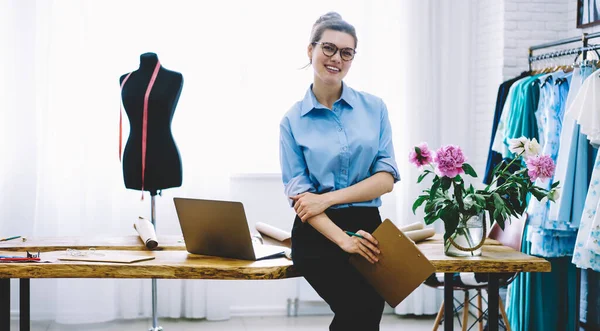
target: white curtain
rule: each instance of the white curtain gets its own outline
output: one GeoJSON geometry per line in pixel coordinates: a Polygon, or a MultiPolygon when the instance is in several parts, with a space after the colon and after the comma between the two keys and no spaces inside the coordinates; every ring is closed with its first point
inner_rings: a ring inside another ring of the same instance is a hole
{"type": "MultiPolygon", "coordinates": [[[[157,233],[162,234],[181,234],[171,197],[230,198],[229,179],[232,173],[278,173],[278,124],[285,111],[304,95],[312,79],[311,69],[298,69],[307,63],[306,48],[312,24],[318,16],[334,9],[356,26],[359,40],[358,54],[346,82],[353,87],[382,97],[389,107],[403,180],[396,188],[399,224],[419,219],[408,210],[419,190],[414,184],[416,172],[408,167],[406,157],[410,145],[426,140],[433,146],[451,142],[466,146],[469,74],[469,2],[419,1],[347,1],[343,0],[273,1],[59,1],[0,1],[0,190],[0,233],[30,236],[110,236],[133,234],[132,221],[139,215],[150,217],[149,196],[141,203],[139,191],[125,190],[117,154],[119,95],[118,77],[139,66],[139,55],[148,51],[157,53],[164,67],[184,74],[184,88],[171,126],[183,161],[183,187],[166,190],[157,200],[157,233]]],[[[150,317],[150,280],[36,280],[32,282],[32,317],[67,323],[101,322],[118,318],[150,317]]],[[[159,316],[199,318],[224,315],[210,307],[219,307],[219,293],[205,281],[159,281],[159,316]]],[[[398,313],[435,313],[429,295],[420,290],[396,310],[398,313]]],[[[128,136],[126,115],[124,137],[128,136]]]]}
{"type": "MultiPolygon", "coordinates": [[[[472,51],[474,38],[472,25],[476,18],[471,15],[477,3],[471,0],[451,1],[422,0],[420,1],[405,1],[402,13],[402,33],[403,55],[402,96],[401,112],[396,127],[402,130],[395,138],[399,140],[397,151],[397,159],[403,179],[401,185],[396,185],[399,223],[410,223],[423,220],[422,207],[414,216],[411,209],[414,200],[427,185],[416,185],[419,171],[406,161],[410,148],[421,142],[427,142],[430,148],[434,150],[445,144],[456,144],[462,147],[466,155],[474,157],[474,152],[469,140],[469,115],[471,104],[471,90],[474,85],[471,76],[472,51]]],[[[399,314],[436,314],[443,299],[442,292],[422,285],[394,310],[399,314]]],[[[439,220],[435,225],[438,233],[443,233],[443,225],[439,220]]]]}

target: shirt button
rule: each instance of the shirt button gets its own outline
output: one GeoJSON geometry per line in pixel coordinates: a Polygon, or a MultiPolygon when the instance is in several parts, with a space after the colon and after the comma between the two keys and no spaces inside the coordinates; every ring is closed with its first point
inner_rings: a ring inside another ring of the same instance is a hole
{"type": "Polygon", "coordinates": [[[346,174],[346,170],[342,170],[341,172],[344,176],[346,174]]]}
{"type": "Polygon", "coordinates": [[[340,126],[338,129],[338,132],[341,132],[342,130],[342,128],[340,126]]]}
{"type": "Polygon", "coordinates": [[[346,145],[345,147],[344,145],[342,148],[343,151],[346,151],[347,149],[346,145]]]}

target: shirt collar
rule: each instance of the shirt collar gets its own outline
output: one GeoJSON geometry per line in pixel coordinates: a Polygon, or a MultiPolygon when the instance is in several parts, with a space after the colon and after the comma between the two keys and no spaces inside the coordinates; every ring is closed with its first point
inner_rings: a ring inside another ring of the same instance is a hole
{"type": "MultiPolygon", "coordinates": [[[[301,116],[305,115],[314,109],[329,109],[317,101],[312,89],[313,84],[311,84],[304,97],[302,101],[301,108],[301,116]]],[[[342,81],[342,94],[340,98],[336,102],[336,103],[341,100],[345,102],[352,109],[355,102],[354,90],[347,85],[342,81]]]]}

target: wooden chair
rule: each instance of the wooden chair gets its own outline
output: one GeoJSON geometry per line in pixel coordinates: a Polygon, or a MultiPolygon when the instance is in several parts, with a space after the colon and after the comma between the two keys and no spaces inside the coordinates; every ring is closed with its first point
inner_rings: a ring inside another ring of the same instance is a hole
{"type": "MultiPolygon", "coordinates": [[[[455,313],[462,309],[462,330],[466,331],[468,323],[469,309],[471,305],[471,300],[477,298],[477,310],[478,314],[476,323],[479,323],[479,331],[483,331],[483,321],[486,315],[482,308],[482,290],[487,288],[487,278],[483,274],[463,273],[458,273],[454,275],[454,291],[458,290],[463,291],[465,299],[463,303],[459,303],[458,307],[455,306],[455,313]],[[469,290],[475,290],[476,294],[473,298],[469,298],[469,290]]],[[[496,240],[503,245],[514,249],[520,252],[525,222],[527,215],[525,214],[520,218],[511,220],[510,222],[506,222],[504,232],[496,222],[491,228],[489,232],[488,238],[496,240]]],[[[431,287],[443,289],[443,274],[433,274],[429,279],[425,281],[425,284],[431,287]]],[[[500,276],[500,286],[506,286],[514,280],[518,273],[505,273],[500,276]]],[[[511,331],[502,299],[499,297],[499,307],[505,329],[511,331]]],[[[433,331],[437,331],[443,317],[444,307],[443,301],[433,326],[433,331]]]]}

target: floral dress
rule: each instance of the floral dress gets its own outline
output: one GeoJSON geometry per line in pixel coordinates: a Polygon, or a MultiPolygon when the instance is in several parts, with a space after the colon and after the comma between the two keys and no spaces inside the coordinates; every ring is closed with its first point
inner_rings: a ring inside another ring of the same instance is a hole
{"type": "MultiPolygon", "coordinates": [[[[556,162],[559,151],[562,125],[571,76],[560,71],[549,75],[540,77],[540,100],[535,115],[537,123],[539,140],[542,147],[542,154],[548,155],[556,162]]],[[[566,222],[560,222],[549,219],[550,202],[546,199],[539,201],[532,197],[528,207],[529,218],[528,223],[527,239],[531,244],[531,254],[546,257],[572,256],[576,235],[576,229],[571,229],[566,222]]],[[[542,181],[538,179],[535,185],[549,190],[553,180],[542,181]]]]}
{"type": "Polygon", "coordinates": [[[598,153],[596,159],[593,170],[592,178],[588,192],[577,238],[572,262],[580,268],[590,268],[600,273],[600,217],[598,211],[600,207],[600,153],[598,153]]]}

